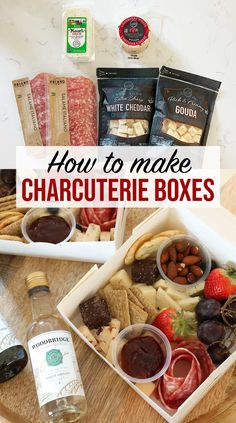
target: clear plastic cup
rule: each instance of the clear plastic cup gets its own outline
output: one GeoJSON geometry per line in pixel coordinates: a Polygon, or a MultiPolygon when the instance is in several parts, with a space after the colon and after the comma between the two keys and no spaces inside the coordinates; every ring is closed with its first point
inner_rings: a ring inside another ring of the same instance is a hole
{"type": "Polygon", "coordinates": [[[211,269],[211,258],[208,249],[196,238],[192,236],[186,235],[177,235],[167,240],[162,243],[158,250],[156,259],[159,272],[162,278],[179,290],[183,290],[197,286],[199,284],[206,279],[211,269]],[[175,282],[168,278],[166,274],[163,271],[160,260],[162,253],[169,247],[174,243],[179,241],[188,241],[195,246],[198,246],[200,249],[200,255],[202,256],[203,266],[203,275],[195,282],[190,284],[184,285],[175,282]]]}
{"type": "Polygon", "coordinates": [[[165,373],[168,368],[170,364],[171,360],[172,351],[170,343],[164,333],[160,330],[154,326],[147,324],[135,324],[129,326],[121,331],[116,338],[113,343],[112,352],[113,363],[116,368],[124,377],[133,382],[138,383],[146,383],[154,381],[158,379],[165,373]],[[133,338],[141,336],[148,336],[148,335],[153,337],[157,341],[161,348],[163,352],[164,358],[164,363],[162,369],[157,373],[151,377],[145,379],[143,378],[136,378],[126,373],[122,368],[120,362],[120,357],[122,349],[127,341],[133,338]]]}
{"type": "Polygon", "coordinates": [[[22,233],[26,241],[30,243],[34,242],[30,237],[28,233],[28,229],[32,222],[44,216],[56,215],[61,217],[69,224],[70,228],[70,232],[66,238],[62,241],[60,242],[66,242],[70,240],[75,230],[76,226],[76,222],[75,218],[73,214],[69,209],[63,208],[31,208],[25,215],[22,221],[21,227],[22,233]]]}

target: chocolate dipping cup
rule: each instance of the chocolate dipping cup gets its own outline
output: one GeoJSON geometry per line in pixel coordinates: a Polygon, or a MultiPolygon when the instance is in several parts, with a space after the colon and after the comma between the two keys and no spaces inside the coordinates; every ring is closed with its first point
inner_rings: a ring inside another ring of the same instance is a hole
{"type": "Polygon", "coordinates": [[[61,217],[62,218],[69,224],[70,228],[70,232],[66,238],[59,243],[63,243],[69,241],[73,235],[76,227],[76,222],[75,218],[73,214],[69,209],[63,208],[57,208],[59,209],[51,208],[31,208],[25,215],[22,221],[21,227],[22,233],[24,237],[27,242],[32,243],[34,242],[30,237],[28,233],[28,229],[33,222],[41,217],[45,216],[56,215],[61,217]]]}

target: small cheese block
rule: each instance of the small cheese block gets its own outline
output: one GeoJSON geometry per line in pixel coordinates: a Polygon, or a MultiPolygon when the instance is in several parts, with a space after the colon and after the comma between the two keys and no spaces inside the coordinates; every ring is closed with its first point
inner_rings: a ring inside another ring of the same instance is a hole
{"type": "Polygon", "coordinates": [[[188,133],[186,133],[182,138],[181,136],[181,140],[183,137],[183,139],[185,142],[189,142],[189,143],[193,142],[193,140],[190,134],[188,133]]]}
{"type": "Polygon", "coordinates": [[[190,296],[194,296],[198,295],[204,291],[205,283],[205,281],[203,281],[201,282],[195,286],[192,287],[188,287],[188,295],[190,296]]]}
{"type": "Polygon", "coordinates": [[[97,346],[97,341],[90,330],[89,329],[86,325],[82,325],[78,328],[79,330],[92,345],[96,348],[97,346]]]}
{"type": "Polygon", "coordinates": [[[134,129],[133,128],[129,128],[128,126],[128,133],[129,135],[133,135],[134,131],[134,129]]]}
{"type": "Polygon", "coordinates": [[[167,294],[174,300],[178,302],[179,301],[183,299],[189,298],[189,297],[186,292],[182,292],[175,289],[171,287],[168,287],[168,289],[166,291],[167,294]]]}
{"type": "Polygon", "coordinates": [[[136,383],[135,386],[139,389],[146,395],[149,397],[150,397],[154,390],[155,390],[156,386],[153,382],[149,382],[147,383],[136,383]]]}
{"type": "Polygon", "coordinates": [[[113,289],[127,289],[131,287],[132,283],[132,281],[129,275],[126,271],[125,269],[121,269],[110,279],[111,287],[112,285],[113,289]]]}
{"type": "Polygon", "coordinates": [[[197,143],[200,143],[201,137],[201,136],[197,134],[193,137],[193,141],[197,143]]]}
{"type": "Polygon", "coordinates": [[[128,133],[128,129],[129,129],[127,125],[119,125],[118,130],[119,133],[127,134],[128,133]]]}
{"type": "Polygon", "coordinates": [[[118,128],[113,128],[110,130],[110,134],[115,135],[119,134],[118,133],[118,128]]]}
{"type": "Polygon", "coordinates": [[[101,231],[100,226],[92,223],[90,223],[86,231],[86,235],[90,242],[91,241],[99,241],[101,231]]]}
{"type": "Polygon", "coordinates": [[[163,279],[159,279],[161,280],[156,281],[152,286],[156,289],[160,288],[165,289],[169,288],[168,287],[168,286],[167,282],[163,279]]]}
{"type": "Polygon", "coordinates": [[[187,132],[187,127],[183,124],[177,128],[177,132],[182,136],[187,132]]]}
{"type": "Polygon", "coordinates": [[[179,304],[183,310],[190,311],[194,311],[196,307],[196,306],[200,300],[200,297],[193,297],[189,298],[183,299],[179,301],[179,304]]]}
{"type": "Polygon", "coordinates": [[[88,241],[88,239],[85,233],[84,233],[77,229],[76,228],[70,240],[72,242],[88,241]]]}
{"type": "Polygon", "coordinates": [[[101,231],[100,236],[100,241],[110,241],[110,232],[106,231],[101,231]]]}
{"type": "Polygon", "coordinates": [[[111,228],[110,231],[110,240],[113,241],[114,241],[115,229],[116,228],[111,228]]]}
{"type": "Polygon", "coordinates": [[[109,125],[110,128],[118,128],[119,124],[119,121],[117,120],[110,120],[109,125]]]}
{"type": "Polygon", "coordinates": [[[96,337],[97,342],[99,347],[105,355],[108,353],[109,347],[112,340],[118,335],[120,328],[120,322],[116,319],[112,319],[109,325],[110,326],[104,326],[102,330],[96,337]]]}
{"type": "Polygon", "coordinates": [[[154,307],[156,307],[156,289],[151,286],[139,284],[138,288],[146,299],[146,300],[150,302],[150,304],[154,307]]]}
{"type": "Polygon", "coordinates": [[[176,131],[177,127],[177,123],[174,121],[170,120],[168,124],[168,128],[173,129],[171,130],[176,131]]]}
{"type": "Polygon", "coordinates": [[[145,131],[141,123],[142,122],[137,122],[133,124],[133,127],[135,132],[137,136],[141,136],[145,134],[145,131]]]}
{"type": "Polygon", "coordinates": [[[173,137],[175,137],[175,131],[173,131],[170,127],[167,131],[167,134],[173,137]]]}
{"type": "Polygon", "coordinates": [[[181,308],[180,305],[169,296],[162,288],[158,288],[156,295],[156,306],[159,311],[166,308],[172,308],[178,311],[179,310],[180,312],[181,308]]]}

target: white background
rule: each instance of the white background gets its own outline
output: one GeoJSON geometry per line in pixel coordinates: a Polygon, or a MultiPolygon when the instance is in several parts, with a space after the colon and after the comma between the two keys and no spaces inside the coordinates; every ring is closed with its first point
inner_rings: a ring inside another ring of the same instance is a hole
{"type": "Polygon", "coordinates": [[[0,44],[1,48],[0,61],[0,121],[1,157],[6,168],[8,159],[11,163],[15,153],[15,145],[23,145],[23,139],[12,87],[11,80],[24,76],[32,76],[43,71],[67,75],[87,74],[95,80],[95,66],[159,66],[163,64],[221,80],[223,83],[217,100],[209,137],[208,145],[222,145],[222,159],[221,166],[227,168],[236,168],[236,144],[235,140],[236,124],[236,109],[235,105],[236,91],[236,0],[99,0],[95,0],[94,15],[96,22],[96,63],[74,65],[62,58],[61,4],[70,4],[72,1],[40,0],[0,0],[0,44]],[[123,18],[135,14],[150,20],[153,36],[152,42],[139,61],[130,61],[120,47],[116,34],[117,26],[123,18]]]}

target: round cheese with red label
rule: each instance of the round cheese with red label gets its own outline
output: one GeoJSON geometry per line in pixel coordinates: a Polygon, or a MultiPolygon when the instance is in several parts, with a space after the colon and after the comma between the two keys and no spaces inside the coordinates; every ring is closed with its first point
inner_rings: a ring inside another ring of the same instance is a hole
{"type": "Polygon", "coordinates": [[[131,16],[133,17],[129,17],[122,21],[119,27],[119,38],[122,44],[122,46],[127,52],[135,54],[141,52],[146,49],[150,41],[150,29],[148,24],[145,20],[141,18],[136,16],[131,16]]]}

